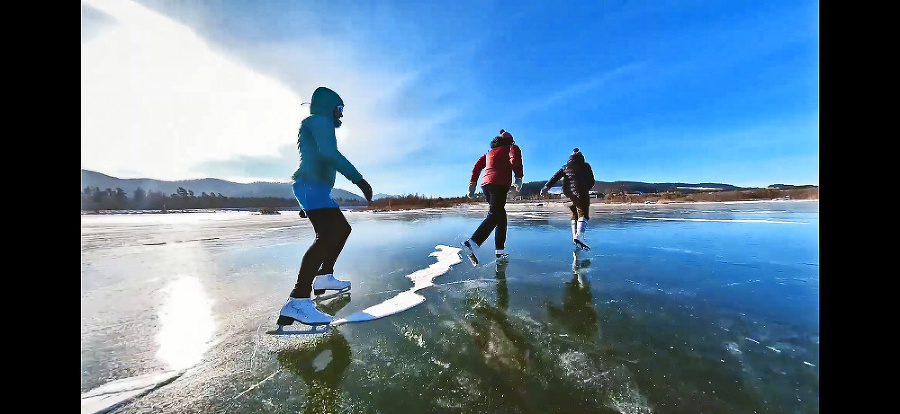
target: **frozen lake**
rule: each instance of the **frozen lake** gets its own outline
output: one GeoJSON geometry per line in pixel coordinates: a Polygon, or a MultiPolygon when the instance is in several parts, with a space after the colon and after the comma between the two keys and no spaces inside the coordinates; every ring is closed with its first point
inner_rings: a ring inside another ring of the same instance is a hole
{"type": "Polygon", "coordinates": [[[321,308],[341,318],[415,288],[425,301],[412,309],[375,321],[340,326],[321,336],[266,336],[295,281],[301,258],[314,237],[310,222],[289,211],[274,216],[240,212],[165,214],[81,215],[81,376],[82,412],[163,413],[349,412],[354,413],[819,413],[819,201],[776,201],[664,205],[593,205],[587,240],[593,250],[573,257],[568,210],[560,203],[508,205],[510,262],[504,267],[493,262],[493,234],[479,251],[482,264],[475,268],[465,259],[422,280],[411,277],[436,264],[438,245],[457,247],[483,220],[487,207],[399,212],[344,212],[354,229],[336,266],[336,276],[353,282],[352,295],[326,302],[321,308]]]}

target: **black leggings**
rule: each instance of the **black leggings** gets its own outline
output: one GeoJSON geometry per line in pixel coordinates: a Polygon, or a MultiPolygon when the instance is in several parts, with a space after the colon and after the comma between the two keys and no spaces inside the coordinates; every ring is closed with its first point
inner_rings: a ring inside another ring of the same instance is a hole
{"type": "Polygon", "coordinates": [[[483,244],[493,230],[496,229],[495,236],[495,249],[500,250],[505,249],[505,242],[507,234],[507,213],[505,209],[507,194],[509,190],[509,186],[498,185],[494,184],[487,184],[482,187],[489,206],[489,211],[487,216],[482,222],[471,237],[479,246],[483,244]]]}
{"type": "Polygon", "coordinates": [[[306,211],[308,217],[316,234],[315,239],[303,257],[296,284],[290,295],[293,298],[310,298],[313,280],[317,275],[333,273],[336,261],[341,252],[352,229],[339,208],[325,208],[306,211]]]}
{"type": "Polygon", "coordinates": [[[572,203],[569,207],[571,214],[571,220],[577,220],[580,216],[586,220],[590,219],[589,213],[590,199],[590,195],[583,195],[579,197],[572,195],[574,196],[569,196],[570,200],[572,203]]]}

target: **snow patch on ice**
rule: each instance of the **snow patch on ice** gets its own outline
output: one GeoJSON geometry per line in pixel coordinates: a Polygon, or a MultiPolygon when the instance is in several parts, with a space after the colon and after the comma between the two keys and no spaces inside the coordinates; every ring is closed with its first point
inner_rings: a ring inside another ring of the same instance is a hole
{"type": "Polygon", "coordinates": [[[332,322],[332,327],[348,323],[369,321],[378,319],[398,313],[419,305],[425,301],[425,297],[414,292],[434,285],[433,280],[437,277],[449,272],[453,265],[460,263],[462,260],[460,255],[461,249],[439,244],[434,251],[428,256],[438,258],[435,263],[424,269],[418,270],[406,276],[414,283],[412,288],[380,303],[332,322]]]}
{"type": "Polygon", "coordinates": [[[82,414],[107,412],[174,380],[181,375],[184,371],[166,371],[161,373],[154,373],[117,380],[100,386],[81,395],[81,410],[82,414]]]}
{"type": "Polygon", "coordinates": [[[461,249],[444,245],[438,245],[435,252],[433,252],[428,256],[437,258],[437,262],[424,269],[419,270],[407,276],[414,284],[412,291],[417,291],[433,285],[433,280],[437,277],[447,273],[455,265],[462,261],[460,254],[461,249]]]}

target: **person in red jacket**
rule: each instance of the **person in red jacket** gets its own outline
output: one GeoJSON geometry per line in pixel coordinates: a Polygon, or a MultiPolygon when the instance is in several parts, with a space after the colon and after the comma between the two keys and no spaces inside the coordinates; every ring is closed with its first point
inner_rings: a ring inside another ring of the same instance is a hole
{"type": "Polygon", "coordinates": [[[484,176],[480,184],[489,207],[488,214],[469,239],[461,243],[474,267],[478,262],[475,250],[483,244],[491,232],[495,230],[495,255],[498,260],[505,260],[509,257],[505,250],[505,243],[507,235],[507,214],[505,209],[506,199],[514,178],[516,191],[521,191],[523,175],[522,151],[515,143],[512,135],[501,128],[500,134],[491,141],[491,150],[479,158],[472,169],[468,191],[468,197],[473,199],[477,181],[483,169],[484,176]]]}

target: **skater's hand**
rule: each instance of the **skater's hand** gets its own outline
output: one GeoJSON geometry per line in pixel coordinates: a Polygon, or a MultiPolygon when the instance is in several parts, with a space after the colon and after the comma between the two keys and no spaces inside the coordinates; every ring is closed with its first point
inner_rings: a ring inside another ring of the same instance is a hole
{"type": "Polygon", "coordinates": [[[540,195],[545,197],[546,196],[548,195],[549,191],[547,187],[543,187],[540,192],[540,195]]]}
{"type": "Polygon", "coordinates": [[[368,182],[364,179],[359,180],[356,184],[361,190],[362,191],[365,198],[369,203],[370,201],[371,203],[373,194],[372,193],[372,189],[368,182]]]}
{"type": "Polygon", "coordinates": [[[522,177],[518,177],[516,178],[515,179],[515,188],[517,192],[521,192],[521,190],[523,183],[523,179],[522,177]]]}
{"type": "Polygon", "coordinates": [[[475,189],[476,187],[476,183],[474,182],[470,182],[468,189],[467,197],[470,198],[474,198],[475,189]]]}

